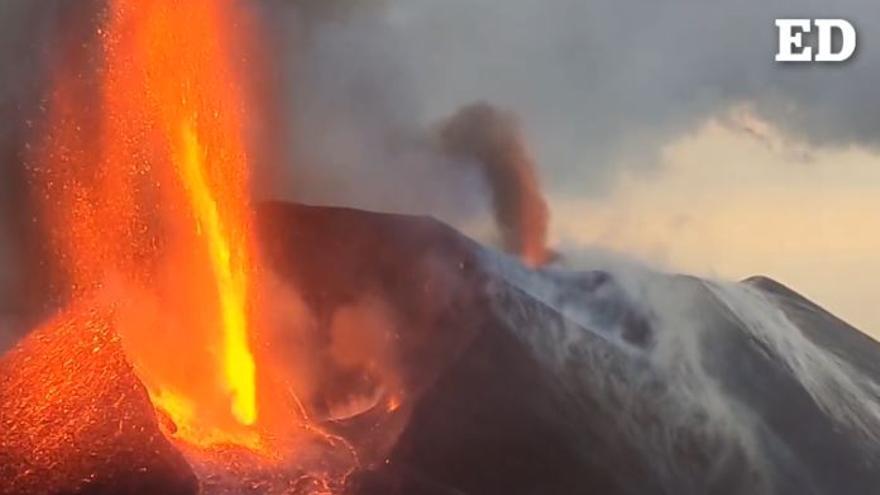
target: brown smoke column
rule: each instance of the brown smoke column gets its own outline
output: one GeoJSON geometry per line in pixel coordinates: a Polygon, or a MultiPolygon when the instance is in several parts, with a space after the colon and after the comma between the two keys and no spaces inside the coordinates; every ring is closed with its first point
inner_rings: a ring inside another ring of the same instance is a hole
{"type": "Polygon", "coordinates": [[[548,221],[548,208],[539,185],[534,160],[527,147],[517,118],[511,113],[484,102],[464,106],[440,126],[441,141],[444,151],[454,156],[472,160],[481,165],[491,189],[494,213],[505,249],[520,256],[526,264],[535,267],[548,261],[548,252],[546,244],[548,221]]]}

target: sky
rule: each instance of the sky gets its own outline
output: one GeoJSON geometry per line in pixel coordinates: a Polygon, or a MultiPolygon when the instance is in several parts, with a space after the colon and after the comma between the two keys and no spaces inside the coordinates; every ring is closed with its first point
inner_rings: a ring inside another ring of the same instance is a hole
{"type": "MultiPolygon", "coordinates": [[[[880,328],[880,206],[880,14],[875,0],[750,0],[738,2],[711,0],[414,0],[332,1],[244,0],[264,12],[264,26],[278,78],[284,152],[257,172],[257,195],[389,211],[430,214],[461,227],[488,215],[487,189],[478,176],[435,155],[425,143],[435,125],[464,105],[484,100],[517,113],[534,155],[552,214],[551,238],[562,246],[605,247],[637,257],[662,269],[730,279],[762,274],[776,278],[878,338],[880,328]],[[777,17],[840,17],[853,21],[860,44],[853,60],[840,64],[791,66],[775,63],[777,17]],[[339,13],[324,6],[365,5],[339,13]]],[[[21,194],[12,176],[27,133],[27,109],[38,104],[41,56],[54,48],[45,35],[84,9],[58,0],[0,2],[0,195],[0,294],[15,294],[24,275],[15,255],[28,249],[17,241],[26,218],[14,197],[21,194]]]]}
{"type": "Polygon", "coordinates": [[[760,274],[770,276],[794,289],[862,330],[880,338],[880,307],[876,302],[880,283],[880,155],[857,147],[829,150],[816,150],[784,141],[772,127],[759,137],[728,120],[715,118],[664,145],[657,169],[650,173],[621,173],[605,197],[555,200],[554,235],[558,243],[600,246],[641,259],[662,269],[716,278],[737,280],[760,274]]]}
{"type": "Polygon", "coordinates": [[[777,279],[880,339],[880,230],[880,98],[880,11],[872,0],[810,1],[757,0],[738,2],[675,0],[661,2],[604,0],[388,0],[354,14],[319,23],[299,46],[279,50],[297,52],[299,70],[292,85],[295,153],[287,196],[305,201],[435,215],[460,227],[485,206],[473,177],[450,172],[450,167],[386,144],[414,129],[426,129],[468,102],[485,100],[518,113],[536,158],[552,215],[551,238],[564,246],[607,247],[666,270],[736,280],[760,273],[777,279]],[[777,17],[840,17],[852,21],[858,32],[858,50],[852,60],[841,64],[784,65],[775,62],[777,17]]]}

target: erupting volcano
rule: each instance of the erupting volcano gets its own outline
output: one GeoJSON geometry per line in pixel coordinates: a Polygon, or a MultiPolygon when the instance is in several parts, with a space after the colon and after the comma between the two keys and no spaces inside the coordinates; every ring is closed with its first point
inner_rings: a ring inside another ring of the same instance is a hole
{"type": "MultiPolygon", "coordinates": [[[[549,211],[525,132],[514,114],[487,103],[470,104],[406,144],[434,154],[485,184],[504,253],[480,244],[432,218],[252,199],[251,184],[257,154],[273,155],[252,141],[275,139],[253,86],[271,78],[254,66],[262,43],[250,3],[237,0],[96,0],[86,14],[89,34],[78,33],[53,45],[49,87],[21,165],[31,173],[45,253],[33,254],[47,279],[32,312],[36,327],[0,358],[0,495],[129,493],[303,495],[679,494],[784,495],[875,492],[880,480],[880,345],[783,285],[758,276],[737,284],[662,273],[604,254],[578,265],[547,246],[549,211]]],[[[293,4],[311,12],[312,1],[293,4]]]]}
{"type": "Polygon", "coordinates": [[[98,299],[114,308],[114,321],[128,355],[158,408],[173,421],[176,437],[204,447],[228,442],[257,448],[260,439],[255,427],[259,422],[257,372],[252,349],[252,284],[259,267],[254,254],[248,198],[248,147],[243,134],[248,109],[246,91],[238,74],[246,68],[236,64],[234,19],[240,15],[229,1],[114,0],[108,5],[101,33],[99,101],[89,101],[74,93],[73,75],[60,73],[52,99],[48,134],[37,168],[45,191],[46,210],[63,270],[69,275],[72,300],[98,299]],[[87,134],[85,120],[93,105],[100,108],[96,134],[87,134]]]}

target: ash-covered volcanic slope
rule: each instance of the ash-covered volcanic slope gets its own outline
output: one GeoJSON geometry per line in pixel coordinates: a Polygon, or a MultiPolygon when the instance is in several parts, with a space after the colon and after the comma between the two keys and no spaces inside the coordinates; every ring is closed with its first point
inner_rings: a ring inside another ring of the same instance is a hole
{"type": "Polygon", "coordinates": [[[425,494],[718,493],[741,494],[876,493],[880,486],[880,387],[880,348],[877,343],[796,294],[764,278],[733,285],[657,273],[633,265],[597,263],[595,269],[579,272],[550,268],[536,272],[503,255],[483,248],[434,220],[278,204],[265,204],[260,211],[268,250],[278,270],[312,296],[315,307],[339,304],[362,290],[377,291],[405,316],[401,332],[417,353],[403,363],[405,374],[431,368],[436,374],[416,381],[423,387],[413,396],[412,415],[385,462],[352,478],[352,494],[425,494]]]}
{"type": "MultiPolygon", "coordinates": [[[[335,312],[366,297],[384,300],[395,316],[394,361],[403,395],[398,409],[327,422],[325,427],[346,438],[359,450],[362,465],[348,479],[344,491],[351,495],[507,494],[860,494],[877,493],[880,483],[880,387],[880,350],[877,343],[795,293],[765,278],[730,284],[654,272],[638,266],[598,259],[574,271],[551,267],[535,271],[502,254],[483,247],[433,219],[268,202],[258,208],[261,242],[267,261],[280,280],[295,287],[321,327],[330,327],[335,312]]],[[[11,478],[32,493],[134,493],[145,487],[171,487],[184,493],[196,486],[178,454],[159,435],[144,393],[126,366],[118,345],[101,347],[120,373],[74,374],[65,382],[79,394],[99,376],[105,393],[89,396],[88,408],[69,408],[70,400],[41,396],[40,407],[65,420],[45,424],[54,436],[76,439],[77,449],[54,449],[50,460],[65,476],[47,477],[44,487],[32,467],[47,468],[45,449],[31,451],[37,418],[29,412],[27,435],[21,434],[18,415],[29,410],[19,391],[22,380],[36,380],[47,352],[39,352],[53,337],[35,332],[0,361],[3,430],[0,434],[0,488],[11,478]],[[83,425],[94,433],[130,424],[139,434],[106,435],[91,449],[83,425]],[[133,392],[120,395],[113,391],[117,386],[133,392]]],[[[350,379],[329,373],[320,391],[333,404],[336,385],[347,389],[350,379]]],[[[75,360],[89,360],[87,344],[75,360]]]]}

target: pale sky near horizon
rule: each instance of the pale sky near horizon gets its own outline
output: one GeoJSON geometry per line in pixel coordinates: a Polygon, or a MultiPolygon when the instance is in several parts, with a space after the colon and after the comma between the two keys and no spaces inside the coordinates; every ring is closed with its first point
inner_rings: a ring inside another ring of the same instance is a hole
{"type": "Polygon", "coordinates": [[[819,149],[785,138],[776,128],[739,109],[724,117],[711,119],[694,131],[670,141],[662,150],[659,167],[650,173],[620,174],[608,194],[600,198],[555,201],[553,231],[555,239],[608,248],[631,255],[663,269],[728,279],[739,279],[758,274],[768,275],[794,289],[875,338],[880,339],[880,305],[876,300],[880,290],[880,154],[856,147],[841,149],[819,149]]]}

